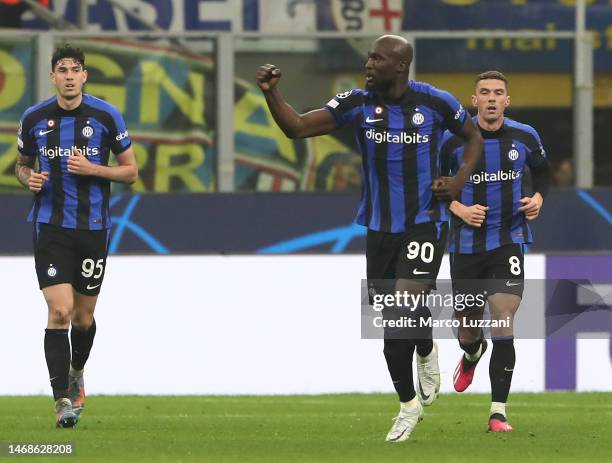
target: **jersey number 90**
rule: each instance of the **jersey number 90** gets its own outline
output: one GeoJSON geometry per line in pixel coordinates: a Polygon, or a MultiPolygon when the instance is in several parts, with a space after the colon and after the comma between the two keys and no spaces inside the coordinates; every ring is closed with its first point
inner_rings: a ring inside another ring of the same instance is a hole
{"type": "Polygon", "coordinates": [[[407,259],[411,260],[415,259],[420,256],[421,261],[425,263],[432,263],[434,256],[434,245],[430,242],[420,243],[416,241],[413,241],[408,244],[407,249],[407,259]]]}

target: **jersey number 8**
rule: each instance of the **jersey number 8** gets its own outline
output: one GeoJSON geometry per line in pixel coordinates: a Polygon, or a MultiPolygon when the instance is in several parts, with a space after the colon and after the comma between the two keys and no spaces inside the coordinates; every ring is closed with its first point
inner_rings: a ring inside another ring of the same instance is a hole
{"type": "Polygon", "coordinates": [[[517,256],[513,256],[509,258],[510,270],[510,271],[513,275],[517,275],[517,276],[521,274],[520,260],[517,256]]]}
{"type": "Polygon", "coordinates": [[[82,263],[82,276],[86,278],[91,278],[93,275],[93,278],[98,279],[102,276],[104,269],[103,263],[104,259],[100,259],[96,262],[92,259],[84,259],[82,263]]]}
{"type": "Polygon", "coordinates": [[[434,253],[434,247],[431,242],[427,242],[421,243],[413,241],[408,244],[407,249],[408,250],[407,257],[410,261],[420,256],[421,260],[425,263],[430,263],[433,261],[434,253]]]}

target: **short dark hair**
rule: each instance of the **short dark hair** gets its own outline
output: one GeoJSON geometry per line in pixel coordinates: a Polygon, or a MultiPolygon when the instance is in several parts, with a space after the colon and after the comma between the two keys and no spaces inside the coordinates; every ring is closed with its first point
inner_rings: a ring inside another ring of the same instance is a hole
{"type": "Polygon", "coordinates": [[[85,65],[85,56],[83,51],[79,48],[73,48],[70,44],[66,43],[61,47],[56,49],[52,56],[51,63],[51,70],[54,71],[56,63],[61,60],[66,58],[70,58],[79,63],[84,69],[85,65]]]}
{"type": "Polygon", "coordinates": [[[476,77],[475,84],[477,85],[479,81],[487,79],[494,79],[503,81],[507,89],[508,87],[508,81],[506,77],[501,72],[492,70],[494,71],[487,71],[480,74],[476,77]]]}

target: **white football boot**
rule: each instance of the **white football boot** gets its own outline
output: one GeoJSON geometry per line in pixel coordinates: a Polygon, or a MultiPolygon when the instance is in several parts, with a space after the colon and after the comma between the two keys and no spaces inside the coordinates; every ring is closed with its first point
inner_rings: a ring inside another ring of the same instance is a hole
{"type": "Polygon", "coordinates": [[[394,423],[386,437],[386,442],[401,442],[407,440],[416,426],[423,418],[423,407],[419,401],[413,399],[412,401],[402,405],[398,416],[394,418],[394,423]]]}
{"type": "Polygon", "coordinates": [[[416,355],[417,373],[417,395],[422,405],[427,406],[431,405],[438,395],[440,387],[440,372],[438,360],[438,353],[436,341],[434,341],[432,350],[427,356],[423,357],[416,355]]]}

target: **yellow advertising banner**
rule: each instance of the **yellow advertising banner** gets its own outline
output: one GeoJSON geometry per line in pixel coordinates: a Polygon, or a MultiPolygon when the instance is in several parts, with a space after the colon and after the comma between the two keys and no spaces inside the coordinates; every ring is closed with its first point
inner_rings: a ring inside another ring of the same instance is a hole
{"type": "MultiPolygon", "coordinates": [[[[137,192],[212,192],[216,190],[216,160],[215,137],[218,129],[215,118],[215,82],[214,63],[210,54],[189,52],[185,49],[148,42],[117,39],[90,39],[71,43],[85,51],[89,76],[85,91],[117,106],[124,116],[132,139],[140,170],[140,179],[130,188],[137,192]]],[[[262,191],[338,191],[358,188],[359,158],[352,150],[330,136],[307,140],[288,140],[274,122],[258,89],[252,84],[235,79],[235,95],[236,189],[262,191]]],[[[28,107],[36,103],[33,99],[34,83],[31,58],[35,52],[33,44],[27,41],[4,41],[0,42],[0,188],[7,189],[20,188],[12,172],[16,151],[16,134],[19,118],[28,107]]]]}

